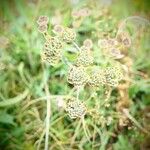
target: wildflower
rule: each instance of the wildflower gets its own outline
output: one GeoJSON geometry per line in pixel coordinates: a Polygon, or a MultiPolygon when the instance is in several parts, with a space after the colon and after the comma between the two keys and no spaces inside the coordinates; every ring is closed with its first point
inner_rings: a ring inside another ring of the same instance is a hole
{"type": "Polygon", "coordinates": [[[93,62],[93,57],[91,53],[91,50],[84,46],[82,47],[81,48],[81,52],[80,50],[79,55],[77,59],[76,64],[78,66],[82,66],[86,67],[92,64],[93,62]]]}
{"type": "Polygon", "coordinates": [[[106,84],[106,82],[105,73],[103,69],[98,68],[94,67],[96,68],[93,68],[90,74],[90,79],[88,83],[89,85],[94,87],[98,87],[102,85],[106,84]]]}
{"type": "Polygon", "coordinates": [[[38,31],[42,33],[46,33],[48,28],[48,26],[44,24],[38,26],[38,31]]]}
{"type": "Polygon", "coordinates": [[[47,40],[45,44],[45,49],[61,49],[63,46],[62,42],[56,37],[50,37],[48,38],[47,39],[47,40]]]}
{"type": "Polygon", "coordinates": [[[55,66],[57,63],[58,65],[59,60],[60,62],[61,57],[61,53],[55,54],[57,53],[53,53],[53,51],[48,51],[44,50],[42,53],[42,60],[48,62],[50,65],[55,66]]]}
{"type": "Polygon", "coordinates": [[[74,30],[70,28],[65,28],[62,34],[62,40],[63,38],[64,42],[69,43],[73,42],[75,39],[76,38],[76,34],[74,30]]]}
{"type": "Polygon", "coordinates": [[[70,118],[73,119],[79,118],[83,117],[86,113],[86,107],[83,103],[79,101],[75,98],[70,98],[72,99],[69,99],[66,105],[66,110],[68,113],[70,118]]]}
{"type": "Polygon", "coordinates": [[[72,84],[76,86],[80,86],[85,85],[88,80],[88,78],[89,78],[87,73],[86,72],[84,67],[80,66],[81,67],[72,66],[69,68],[68,75],[68,81],[71,85],[72,84]]]}
{"type": "Polygon", "coordinates": [[[43,60],[44,60],[51,64],[52,65],[56,65],[60,60],[62,56],[62,52],[61,50],[62,46],[61,43],[58,42],[60,41],[55,38],[53,36],[50,40],[49,38],[49,41],[46,41],[42,55],[43,60]]]}
{"type": "Polygon", "coordinates": [[[90,49],[93,47],[93,43],[91,39],[86,39],[83,43],[84,46],[90,49]]]}
{"type": "Polygon", "coordinates": [[[110,86],[116,87],[118,85],[119,81],[123,79],[123,74],[122,70],[118,67],[107,67],[105,70],[106,84],[110,86]]]}
{"type": "Polygon", "coordinates": [[[39,26],[46,25],[48,24],[49,18],[46,16],[40,16],[37,21],[37,23],[39,26]]]}

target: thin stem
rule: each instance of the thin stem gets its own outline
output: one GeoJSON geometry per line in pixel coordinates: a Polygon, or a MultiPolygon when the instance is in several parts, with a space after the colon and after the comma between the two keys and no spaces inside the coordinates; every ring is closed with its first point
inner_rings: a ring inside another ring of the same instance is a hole
{"type": "Polygon", "coordinates": [[[107,94],[105,99],[103,103],[101,104],[104,105],[108,103],[112,92],[112,88],[110,87],[108,87],[107,94]]]}
{"type": "MultiPolygon", "coordinates": [[[[51,107],[50,98],[49,98],[45,101],[47,101],[47,107],[46,120],[46,129],[45,142],[45,148],[43,149],[48,150],[49,140],[49,135],[50,121],[50,113],[51,107]]],[[[49,97],[50,94],[49,93],[47,83],[45,87],[46,93],[49,97]]]]}
{"type": "Polygon", "coordinates": [[[80,87],[78,85],[77,88],[77,92],[76,90],[77,95],[76,96],[78,102],[79,99],[80,87]]]}
{"type": "Polygon", "coordinates": [[[78,133],[79,133],[80,125],[81,127],[82,120],[79,121],[74,134],[71,141],[71,145],[70,143],[71,147],[72,147],[74,143],[78,133]]]}
{"type": "Polygon", "coordinates": [[[77,51],[81,51],[79,46],[74,42],[73,41],[73,45],[79,50],[77,51]]]}
{"type": "Polygon", "coordinates": [[[111,87],[108,87],[108,92],[106,96],[105,102],[107,102],[109,99],[111,95],[112,89],[111,87]]]}
{"type": "Polygon", "coordinates": [[[5,107],[16,104],[16,103],[20,102],[26,98],[29,93],[29,91],[27,88],[23,93],[13,98],[7,99],[9,100],[1,101],[0,102],[0,108],[3,107],[5,107]]]}
{"type": "Polygon", "coordinates": [[[40,150],[40,147],[45,134],[45,129],[42,133],[40,138],[38,142],[37,149],[38,150],[40,150]]]}
{"type": "Polygon", "coordinates": [[[86,127],[85,121],[83,116],[81,119],[82,121],[83,129],[88,141],[91,142],[90,140],[90,136],[88,132],[89,132],[87,128],[86,127]]]}

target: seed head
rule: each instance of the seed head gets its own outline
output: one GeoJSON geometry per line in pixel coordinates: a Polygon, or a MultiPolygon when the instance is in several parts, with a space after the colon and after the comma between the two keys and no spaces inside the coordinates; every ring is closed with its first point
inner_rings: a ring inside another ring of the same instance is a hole
{"type": "Polygon", "coordinates": [[[62,42],[56,37],[52,37],[48,38],[45,44],[45,49],[61,49],[63,46],[62,42]]]}
{"type": "Polygon", "coordinates": [[[83,103],[79,101],[75,98],[70,98],[72,99],[69,99],[66,105],[66,110],[68,113],[71,119],[74,119],[83,117],[86,113],[86,107],[83,103]]]}
{"type": "Polygon", "coordinates": [[[77,86],[81,86],[86,84],[89,78],[87,73],[86,72],[85,68],[81,66],[80,67],[72,66],[69,68],[68,75],[68,81],[69,83],[74,85],[77,86]]]}
{"type": "Polygon", "coordinates": [[[62,54],[61,56],[61,52],[58,48],[57,51],[52,50],[52,51],[44,49],[42,53],[42,60],[48,62],[50,65],[55,66],[57,64],[59,64],[57,63],[61,60],[62,54]]]}
{"type": "Polygon", "coordinates": [[[37,23],[39,26],[43,25],[47,25],[49,20],[50,19],[46,16],[40,16],[37,21],[37,23]]]}
{"type": "Polygon", "coordinates": [[[98,87],[102,85],[106,84],[106,82],[105,73],[103,69],[97,68],[93,68],[92,72],[90,74],[90,79],[88,83],[89,85],[94,87],[98,87]]]}
{"type": "Polygon", "coordinates": [[[58,34],[62,34],[64,29],[63,28],[61,25],[55,25],[54,28],[54,32],[58,34]]]}
{"type": "Polygon", "coordinates": [[[69,43],[73,42],[75,39],[76,38],[76,34],[74,30],[70,28],[65,28],[61,36],[63,37],[61,38],[65,41],[63,42],[69,43]]]}
{"type": "Polygon", "coordinates": [[[85,46],[86,50],[85,48],[84,50],[82,46],[80,53],[79,51],[79,55],[77,59],[76,64],[78,66],[82,66],[86,67],[91,65],[92,63],[93,65],[93,57],[91,53],[91,50],[86,48],[85,46]]]}
{"type": "Polygon", "coordinates": [[[117,66],[113,67],[107,67],[105,70],[106,83],[107,85],[115,87],[118,86],[119,81],[123,79],[123,73],[121,69],[122,68],[120,68],[117,66]]]}
{"type": "Polygon", "coordinates": [[[38,31],[42,33],[46,33],[48,28],[48,26],[44,24],[38,26],[38,31]]]}
{"type": "Polygon", "coordinates": [[[83,43],[84,46],[90,49],[93,47],[93,43],[91,39],[86,39],[83,43]]]}

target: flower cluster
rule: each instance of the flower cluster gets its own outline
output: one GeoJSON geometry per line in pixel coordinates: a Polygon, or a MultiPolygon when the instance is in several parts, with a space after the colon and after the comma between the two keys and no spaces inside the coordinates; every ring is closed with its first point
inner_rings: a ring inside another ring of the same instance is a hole
{"type": "Polygon", "coordinates": [[[123,71],[121,67],[121,66],[116,65],[112,67],[107,67],[103,69],[104,68],[94,67],[92,70],[90,74],[90,78],[91,77],[88,83],[91,86],[96,87],[100,87],[102,85],[107,85],[113,87],[119,86],[118,85],[120,80],[121,81],[123,78],[123,71]]]}
{"type": "Polygon", "coordinates": [[[77,59],[76,64],[77,66],[81,66],[85,67],[89,66],[93,64],[93,57],[91,53],[91,51],[88,47],[82,46],[77,59]]]}
{"type": "Polygon", "coordinates": [[[85,68],[81,66],[77,67],[78,66],[72,66],[69,68],[68,75],[68,81],[69,83],[74,85],[75,86],[80,86],[85,85],[89,78],[87,73],[86,72],[85,68]]]}
{"type": "MultiPolygon", "coordinates": [[[[71,66],[68,73],[68,81],[69,83],[74,85],[75,86],[83,86],[87,84],[91,86],[92,87],[99,87],[105,85],[111,86],[112,87],[116,87],[123,78],[123,73],[122,66],[117,62],[112,66],[104,68],[99,67],[101,66],[94,65],[94,56],[93,58],[91,49],[93,45],[92,41],[88,39],[83,42],[83,46],[79,48],[81,49],[80,50],[74,65],[71,66]]],[[[116,46],[118,43],[119,42],[114,39],[107,39],[109,40],[105,40],[101,41],[101,46],[104,48],[109,48],[113,46],[116,46]]],[[[99,43],[100,45],[100,40],[99,43]]]]}
{"type": "Polygon", "coordinates": [[[104,70],[99,68],[100,67],[94,67],[91,71],[90,75],[90,79],[88,83],[90,86],[94,87],[98,87],[107,83],[106,82],[105,74],[104,70]]]}
{"type": "Polygon", "coordinates": [[[49,20],[47,16],[40,16],[37,21],[38,27],[39,32],[44,33],[46,33],[48,28],[48,22],[49,20]]]}
{"type": "Polygon", "coordinates": [[[47,30],[48,28],[48,22],[49,20],[47,16],[40,16],[38,20],[37,19],[38,27],[39,32],[43,33],[46,41],[44,45],[44,47],[42,53],[42,59],[47,62],[51,65],[54,66],[59,63],[62,57],[63,44],[64,45],[66,43],[70,43],[74,41],[76,37],[76,34],[73,29],[69,28],[66,28],[59,25],[56,25],[53,30],[55,34],[55,36],[51,36],[48,32],[47,30]]]}
{"type": "Polygon", "coordinates": [[[110,86],[114,87],[118,86],[119,82],[119,81],[123,79],[123,72],[120,67],[116,66],[114,67],[107,67],[105,70],[106,84],[110,86]]]}
{"type": "MultiPolygon", "coordinates": [[[[124,74],[122,66],[121,64],[113,59],[120,59],[124,57],[124,54],[122,54],[122,49],[130,47],[131,43],[129,34],[121,32],[117,34],[116,38],[112,38],[100,39],[98,41],[98,46],[102,51],[106,58],[111,59],[116,63],[111,64],[110,62],[106,62],[105,67],[97,64],[94,59],[93,52],[94,46],[93,48],[93,43],[91,39],[87,39],[83,41],[83,44],[80,48],[75,42],[76,36],[76,32],[72,28],[64,27],[60,25],[55,25],[53,29],[53,36],[50,35],[47,30],[48,24],[48,18],[45,16],[40,16],[37,22],[39,26],[38,28],[40,32],[44,34],[45,40],[44,48],[42,52],[43,59],[47,61],[51,65],[55,65],[59,63],[63,55],[63,51],[65,44],[69,44],[69,46],[74,46],[77,48],[77,52],[76,59],[74,63],[69,65],[67,77],[68,82],[76,88],[83,87],[87,85],[91,88],[96,88],[97,90],[100,86],[104,86],[109,88],[113,87],[117,87],[119,83],[123,78],[124,74]]],[[[65,105],[65,109],[69,115],[71,119],[80,118],[85,115],[86,111],[86,107],[78,98],[79,94],[76,98],[70,98],[65,105]]],[[[75,20],[89,15],[88,9],[83,10],[79,13],[75,12],[72,14],[75,20]]],[[[59,100],[59,107],[63,105],[62,100],[59,100]]],[[[110,118],[108,122],[111,122],[110,118]]]]}
{"type": "Polygon", "coordinates": [[[75,86],[84,86],[87,82],[88,84],[89,79],[89,75],[87,71],[88,67],[92,65],[94,60],[94,59],[91,52],[92,44],[93,44],[91,40],[88,39],[83,42],[83,46],[81,47],[80,48],[77,58],[74,65],[70,66],[68,73],[68,81],[69,83],[74,85],[75,86]]]}
{"type": "Polygon", "coordinates": [[[115,38],[99,39],[98,44],[98,45],[102,50],[105,56],[106,55],[108,57],[110,57],[114,59],[120,59],[124,57],[124,56],[125,55],[120,52],[124,50],[122,49],[129,48],[131,45],[131,39],[128,33],[126,32],[121,32],[117,34],[116,38],[115,38]]]}
{"type": "Polygon", "coordinates": [[[70,117],[70,118],[75,119],[75,118],[79,118],[83,117],[86,113],[86,105],[85,107],[84,103],[80,102],[80,101],[73,97],[74,98],[70,98],[66,104],[66,108],[65,109],[68,113],[70,117]]]}
{"type": "Polygon", "coordinates": [[[60,40],[56,37],[50,37],[45,43],[43,51],[43,56],[42,58],[48,62],[52,65],[53,65],[57,64],[60,60],[62,55],[62,48],[63,46],[60,40]]]}

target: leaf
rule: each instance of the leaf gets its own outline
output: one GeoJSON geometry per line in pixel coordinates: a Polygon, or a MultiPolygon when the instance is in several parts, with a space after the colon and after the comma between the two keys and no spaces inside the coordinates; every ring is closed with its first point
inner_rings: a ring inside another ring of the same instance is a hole
{"type": "Polygon", "coordinates": [[[0,107],[4,107],[12,105],[17,103],[21,101],[28,95],[29,91],[28,89],[26,90],[21,94],[15,97],[4,101],[0,101],[0,107]]]}
{"type": "Polygon", "coordinates": [[[7,113],[3,112],[1,113],[0,114],[0,123],[9,124],[14,125],[15,124],[14,121],[14,117],[11,115],[7,113]]]}

